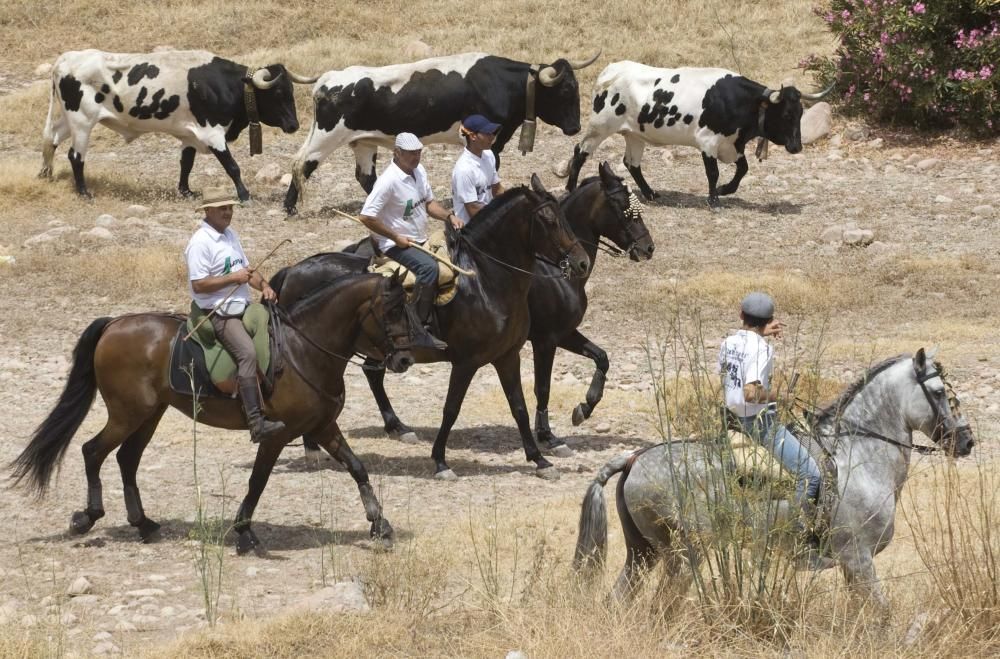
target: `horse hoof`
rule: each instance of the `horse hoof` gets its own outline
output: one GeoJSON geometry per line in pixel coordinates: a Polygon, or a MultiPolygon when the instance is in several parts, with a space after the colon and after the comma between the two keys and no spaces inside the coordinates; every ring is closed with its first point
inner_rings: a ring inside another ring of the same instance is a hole
{"type": "Polygon", "coordinates": [[[372,523],[370,534],[371,538],[377,542],[381,549],[386,550],[392,549],[394,542],[394,531],[388,521],[383,518],[380,518],[372,523]]]}
{"type": "Polygon", "coordinates": [[[561,475],[559,471],[553,466],[544,467],[536,469],[536,476],[544,480],[553,481],[559,480],[561,475]]]}
{"type": "Polygon", "coordinates": [[[555,457],[564,458],[574,457],[576,453],[573,449],[564,443],[563,443],[556,446],[552,447],[551,452],[555,457]]]}
{"type": "Polygon", "coordinates": [[[434,478],[438,480],[449,481],[453,481],[458,480],[457,475],[450,469],[445,469],[434,474],[434,478]]]}
{"type": "Polygon", "coordinates": [[[70,532],[80,535],[87,533],[94,525],[94,520],[84,511],[75,511],[71,517],[70,532]]]}
{"type": "Polygon", "coordinates": [[[160,537],[159,532],[161,528],[161,525],[147,518],[138,525],[138,529],[141,541],[146,544],[149,544],[158,541],[160,537]]]}
{"type": "Polygon", "coordinates": [[[398,439],[403,443],[408,444],[416,444],[420,443],[419,436],[415,432],[411,431],[407,431],[398,435],[398,439]]]}
{"type": "Polygon", "coordinates": [[[258,556],[265,556],[266,552],[255,534],[251,530],[247,530],[239,534],[237,541],[237,554],[242,556],[252,551],[258,556]]]}
{"type": "Polygon", "coordinates": [[[572,423],[574,426],[578,426],[582,424],[584,420],[586,420],[587,416],[585,412],[583,404],[582,403],[577,405],[574,409],[572,413],[572,423]]]}

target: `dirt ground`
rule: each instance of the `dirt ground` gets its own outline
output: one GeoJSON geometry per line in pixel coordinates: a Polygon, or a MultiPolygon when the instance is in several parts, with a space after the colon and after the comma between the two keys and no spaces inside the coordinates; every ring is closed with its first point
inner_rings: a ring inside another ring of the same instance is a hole
{"type": "MultiPolygon", "coordinates": [[[[585,359],[559,354],[550,408],[553,427],[576,451],[576,457],[554,459],[563,477],[553,483],[533,477],[493,371],[483,369],[474,380],[448,447],[457,482],[435,481],[429,456],[445,396],[448,365],[419,366],[386,382],[400,417],[417,429],[422,442],[412,446],[387,438],[359,367],[348,367],[348,402],[339,422],[366,466],[400,540],[448,532],[492,511],[535,511],[551,525],[551,538],[570,556],[579,501],[596,468],[621,451],[660,441],[646,348],[668,337],[672,317],[700,312],[706,356],[736,323],[734,302],[752,287],[771,287],[790,332],[778,352],[788,360],[818,357],[825,376],[847,384],[871,361],[934,344],[979,435],[981,456],[995,452],[1000,424],[994,302],[1000,283],[1000,193],[996,186],[1000,145],[933,138],[922,141],[874,131],[855,142],[842,135],[849,124],[837,118],[832,135],[794,156],[771,144],[769,160],[754,162],[739,192],[716,213],[707,208],[704,169],[694,149],[647,150],[643,169],[660,198],[642,208],[657,249],[651,262],[635,263],[600,255],[589,287],[591,306],[582,331],[608,351],[612,365],[604,401],[580,428],[570,425],[570,411],[583,399],[593,366],[585,359]],[[824,228],[849,221],[874,232],[876,243],[866,248],[831,245],[819,240],[824,228]]],[[[140,311],[186,309],[180,254],[198,219],[191,203],[174,196],[179,150],[174,141],[150,135],[128,146],[106,132],[92,147],[87,165],[94,201],[73,200],[65,148],[57,152],[57,178],[5,203],[11,221],[0,239],[0,255],[13,255],[15,263],[0,263],[0,291],[6,303],[0,331],[0,464],[14,459],[54,403],[65,381],[72,346],[94,317],[140,311]],[[110,241],[86,235],[106,212],[110,241]],[[53,240],[32,244],[30,238],[59,226],[68,227],[53,240]],[[145,281],[146,258],[157,281],[145,281]]],[[[116,463],[110,458],[103,471],[106,515],[86,537],[67,534],[70,514],[83,506],[86,486],[79,446],[101,428],[106,414],[99,398],[71,446],[47,498],[36,502],[19,489],[0,489],[0,622],[43,628],[59,620],[66,650],[82,654],[135,649],[175,638],[206,624],[202,585],[195,568],[197,496],[191,421],[173,409],[166,414],[140,465],[139,480],[146,512],[163,525],[159,543],[142,545],[126,520],[116,463]],[[85,595],[66,599],[67,589],[82,575],[92,584],[85,595]]],[[[275,616],[367,559],[367,525],[353,481],[341,467],[312,468],[297,442],[285,450],[256,511],[255,528],[272,557],[236,557],[230,535],[224,553],[223,619],[275,616]]],[[[337,152],[310,180],[300,217],[286,221],[280,209],[284,186],[255,180],[255,172],[274,162],[286,173],[302,137],[265,133],[265,155],[250,159],[244,139],[233,150],[256,201],[236,212],[235,224],[253,260],[287,237],[294,241],[273,259],[275,268],[362,235],[356,226],[329,213],[330,206],[356,213],[363,199],[349,151],[337,152]]],[[[231,519],[244,492],[255,452],[245,433],[197,428],[197,477],[209,517],[231,519]]],[[[574,140],[541,126],[535,152],[522,157],[511,143],[502,160],[501,175],[508,185],[525,183],[533,171],[552,189],[562,188],[551,168],[572,152],[574,140]]],[[[435,190],[444,198],[456,148],[434,146],[424,156],[435,190]]],[[[34,174],[41,158],[30,143],[4,143],[4,160],[13,171],[34,174]]],[[[228,183],[219,164],[200,155],[191,182],[196,190],[228,183]]],[[[912,548],[904,531],[876,563],[887,574],[912,548]]],[[[604,145],[584,173],[593,174],[599,159],[621,162],[622,141],[614,138],[604,145]]],[[[530,346],[522,352],[522,376],[532,412],[530,346]]],[[[668,357],[667,370],[682,366],[668,357]]]]}

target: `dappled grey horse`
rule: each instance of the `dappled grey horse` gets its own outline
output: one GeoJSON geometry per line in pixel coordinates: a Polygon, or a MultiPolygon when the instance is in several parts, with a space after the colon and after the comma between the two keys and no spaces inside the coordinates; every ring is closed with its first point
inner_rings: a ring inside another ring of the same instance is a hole
{"type": "MultiPolygon", "coordinates": [[[[820,494],[826,530],[815,567],[830,567],[839,563],[849,584],[885,609],[887,601],[876,574],[872,558],[892,541],[897,500],[907,475],[912,449],[912,432],[920,431],[954,456],[968,456],[975,442],[970,426],[958,410],[958,402],[938,362],[931,362],[922,348],[912,357],[903,354],[876,365],[815,417],[813,432],[836,466],[836,486],[820,494]]],[[[695,568],[700,557],[692,554],[692,535],[711,532],[713,502],[728,498],[725,453],[711,441],[676,441],[617,457],[603,466],[588,489],[583,502],[574,565],[587,571],[603,564],[606,555],[607,527],[604,486],[612,475],[624,471],[617,485],[617,507],[626,542],[626,562],[612,592],[616,599],[629,599],[646,570],[664,558],[667,576],[686,580],[676,582],[685,592],[692,578],[691,570],[683,570],[685,562],[695,568]]],[[[787,503],[776,517],[788,511],[787,503]]]]}

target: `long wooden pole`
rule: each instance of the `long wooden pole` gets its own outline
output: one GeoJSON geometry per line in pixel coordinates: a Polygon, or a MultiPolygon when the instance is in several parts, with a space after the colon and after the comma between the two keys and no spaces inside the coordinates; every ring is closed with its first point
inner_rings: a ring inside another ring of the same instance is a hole
{"type": "MultiPolygon", "coordinates": [[[[229,299],[243,284],[236,284],[222,300],[207,314],[196,324],[194,328],[183,337],[184,341],[188,340],[220,307],[226,303],[229,299]]],[[[286,238],[276,246],[253,268],[247,268],[251,274],[258,270],[280,247],[287,243],[292,243],[291,239],[286,238]]]]}
{"type": "MultiPolygon", "coordinates": [[[[414,242],[410,242],[410,247],[414,248],[430,256],[451,269],[455,272],[470,277],[477,277],[477,272],[464,269],[456,265],[449,260],[414,242]]],[[[358,217],[348,214],[337,209],[331,209],[336,213],[346,218],[365,226],[363,222],[358,217]]]]}

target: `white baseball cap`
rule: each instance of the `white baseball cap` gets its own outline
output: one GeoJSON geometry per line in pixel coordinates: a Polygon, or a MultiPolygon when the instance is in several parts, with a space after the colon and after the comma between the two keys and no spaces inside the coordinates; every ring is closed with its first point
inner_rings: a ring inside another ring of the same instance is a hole
{"type": "Polygon", "coordinates": [[[424,146],[414,133],[405,132],[397,135],[395,139],[395,147],[407,151],[412,151],[421,150],[424,146]]]}

